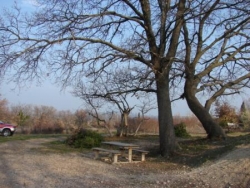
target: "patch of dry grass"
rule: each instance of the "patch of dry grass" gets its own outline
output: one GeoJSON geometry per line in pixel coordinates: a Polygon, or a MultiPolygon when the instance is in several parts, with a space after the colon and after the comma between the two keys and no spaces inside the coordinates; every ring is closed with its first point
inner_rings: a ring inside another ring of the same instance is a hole
{"type": "Polygon", "coordinates": [[[192,135],[192,137],[188,139],[182,139],[178,138],[179,147],[173,155],[167,158],[164,158],[159,155],[159,140],[158,136],[154,135],[141,136],[133,137],[132,136],[119,138],[119,137],[106,138],[106,140],[119,141],[126,142],[130,142],[138,144],[144,149],[145,149],[151,152],[146,157],[148,161],[153,162],[166,162],[172,164],[177,168],[184,166],[191,167],[197,167],[205,163],[205,162],[212,161],[218,158],[232,150],[237,146],[243,144],[250,144],[250,136],[249,132],[237,132],[229,134],[226,140],[210,140],[206,139],[204,134],[192,135]]]}

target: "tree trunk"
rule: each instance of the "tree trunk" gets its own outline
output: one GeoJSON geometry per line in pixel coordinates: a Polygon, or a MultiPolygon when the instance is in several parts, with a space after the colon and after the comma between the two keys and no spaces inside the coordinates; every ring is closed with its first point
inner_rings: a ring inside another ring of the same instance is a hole
{"type": "Polygon", "coordinates": [[[120,127],[117,129],[117,135],[120,137],[129,135],[128,134],[128,120],[129,112],[123,112],[122,114],[120,127]]]}
{"type": "Polygon", "coordinates": [[[113,135],[110,129],[110,126],[106,124],[106,123],[105,121],[104,127],[105,127],[107,131],[111,138],[113,135]]]}
{"type": "Polygon", "coordinates": [[[176,147],[176,142],[174,130],[172,113],[171,104],[169,93],[169,80],[168,75],[162,76],[164,75],[159,73],[156,77],[157,87],[157,95],[158,111],[159,131],[160,152],[161,156],[168,156],[173,153],[176,147]]]}
{"type": "Polygon", "coordinates": [[[187,80],[185,84],[184,92],[187,103],[190,109],[196,116],[202,124],[207,134],[208,139],[221,138],[225,139],[227,137],[226,136],[222,128],[218,125],[210,114],[205,108],[199,101],[196,97],[195,94],[196,89],[192,81],[188,80],[187,80]]]}
{"type": "Polygon", "coordinates": [[[136,136],[143,122],[142,120],[137,127],[137,128],[134,133],[134,136],[136,136]]]}
{"type": "Polygon", "coordinates": [[[128,136],[128,117],[129,113],[124,113],[124,132],[125,136],[128,136]]]}

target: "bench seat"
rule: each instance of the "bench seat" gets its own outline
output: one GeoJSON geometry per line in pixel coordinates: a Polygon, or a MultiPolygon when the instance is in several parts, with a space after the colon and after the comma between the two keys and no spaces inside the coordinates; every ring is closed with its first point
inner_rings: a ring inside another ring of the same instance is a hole
{"type": "Polygon", "coordinates": [[[139,149],[133,149],[134,152],[141,153],[141,161],[145,161],[145,155],[149,153],[149,151],[147,151],[139,149]]]}
{"type": "Polygon", "coordinates": [[[111,154],[113,159],[113,161],[112,159],[113,163],[117,163],[118,161],[118,156],[121,155],[121,152],[117,150],[113,150],[102,148],[94,147],[96,148],[92,148],[92,149],[95,153],[95,159],[99,158],[99,153],[101,152],[111,154]]]}

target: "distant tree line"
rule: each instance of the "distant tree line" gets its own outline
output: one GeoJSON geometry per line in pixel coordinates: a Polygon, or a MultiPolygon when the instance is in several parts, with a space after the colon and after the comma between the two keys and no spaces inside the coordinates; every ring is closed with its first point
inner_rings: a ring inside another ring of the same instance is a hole
{"type": "MultiPolygon", "coordinates": [[[[28,134],[33,133],[37,134],[56,133],[70,133],[75,130],[79,128],[86,128],[103,131],[104,133],[108,128],[111,132],[115,132],[121,122],[121,117],[115,112],[111,119],[108,113],[99,113],[98,118],[93,116],[88,109],[79,109],[74,112],[67,110],[58,110],[53,107],[49,106],[23,105],[17,105],[9,106],[7,99],[0,99],[0,120],[17,125],[18,125],[18,130],[19,132],[28,134]],[[104,121],[98,122],[101,118],[104,121]]],[[[158,122],[156,119],[147,117],[148,120],[143,123],[140,127],[139,132],[148,133],[158,133],[158,122]]],[[[141,119],[137,117],[131,117],[128,121],[129,125],[128,132],[129,134],[133,134],[136,130],[141,119]]]]}
{"type": "MultiPolygon", "coordinates": [[[[113,114],[111,119],[108,113],[100,113],[98,116],[99,119],[95,118],[89,111],[89,109],[79,109],[74,112],[67,110],[61,110],[59,111],[53,107],[47,106],[23,105],[17,105],[9,106],[7,99],[0,99],[0,120],[17,125],[18,125],[18,132],[25,134],[34,134],[61,133],[70,134],[75,130],[81,128],[96,130],[105,133],[108,129],[112,136],[120,126],[121,118],[118,112],[113,114]],[[106,121],[97,122],[101,119],[106,121]]],[[[250,114],[249,101],[242,102],[241,108],[237,111],[235,107],[231,106],[228,102],[217,102],[214,111],[214,115],[215,119],[222,128],[227,128],[227,123],[235,123],[245,130],[250,129],[250,114]]],[[[140,116],[140,114],[136,116],[132,116],[128,118],[128,134],[132,135],[143,134],[159,134],[157,118],[148,116],[140,116]]],[[[174,115],[174,125],[184,124],[190,133],[194,133],[205,132],[199,120],[192,114],[186,116],[174,115]]]]}

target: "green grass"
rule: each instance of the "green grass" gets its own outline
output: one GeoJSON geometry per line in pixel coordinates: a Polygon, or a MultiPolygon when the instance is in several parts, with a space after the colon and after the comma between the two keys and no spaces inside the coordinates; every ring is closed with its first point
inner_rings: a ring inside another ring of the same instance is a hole
{"type": "Polygon", "coordinates": [[[44,153],[60,153],[75,152],[79,152],[83,150],[73,148],[65,144],[65,140],[68,135],[62,134],[21,134],[15,134],[12,136],[8,137],[0,136],[0,144],[5,142],[14,141],[21,141],[33,139],[37,139],[42,138],[40,139],[53,138],[58,138],[58,140],[49,142],[42,144],[46,147],[38,148],[33,148],[32,151],[34,151],[44,153]]]}
{"type": "Polygon", "coordinates": [[[35,150],[43,153],[67,153],[80,152],[84,151],[84,149],[80,149],[71,147],[68,145],[64,143],[66,142],[62,141],[56,140],[58,141],[47,142],[49,143],[45,143],[42,145],[46,147],[42,148],[39,148],[35,150]]]}
{"type": "Polygon", "coordinates": [[[42,144],[46,147],[38,148],[33,148],[32,150],[37,152],[46,153],[61,153],[76,152],[80,152],[84,150],[85,149],[79,149],[73,148],[64,143],[68,135],[62,134],[15,134],[12,136],[8,137],[0,136],[0,144],[5,142],[16,141],[21,141],[33,139],[46,138],[58,138],[58,140],[49,142],[42,144]]]}
{"type": "Polygon", "coordinates": [[[34,139],[41,138],[53,138],[65,136],[67,135],[59,134],[27,134],[29,135],[23,134],[15,134],[12,136],[8,137],[0,136],[0,143],[11,141],[24,140],[34,139]]]}
{"type": "Polygon", "coordinates": [[[46,149],[43,149],[43,151],[58,153],[66,153],[77,152],[81,152],[86,150],[88,149],[79,148],[75,148],[68,146],[70,145],[65,144],[65,142],[63,141],[51,141],[53,142],[49,142],[42,145],[46,146],[46,149]]]}

